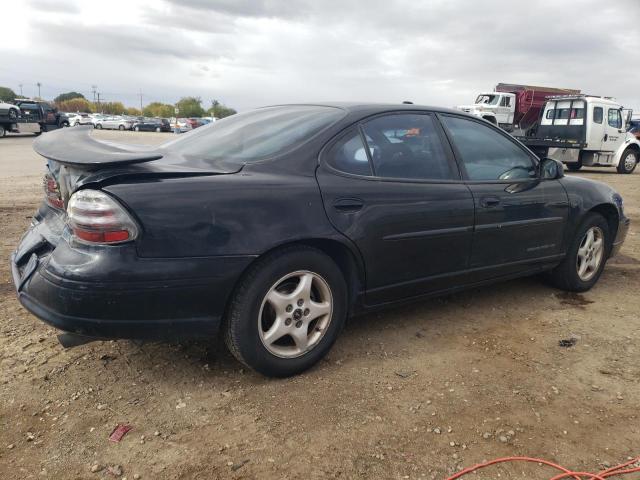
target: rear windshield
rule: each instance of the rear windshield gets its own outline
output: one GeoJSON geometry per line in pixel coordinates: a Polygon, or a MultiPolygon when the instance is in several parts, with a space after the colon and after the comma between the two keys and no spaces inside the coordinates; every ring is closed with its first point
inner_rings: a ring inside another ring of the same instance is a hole
{"type": "Polygon", "coordinates": [[[344,111],[338,108],[322,106],[279,106],[277,107],[268,107],[234,115],[198,128],[162,146],[185,156],[211,160],[221,159],[243,163],[257,161],[286,151],[298,146],[344,116],[344,111]]]}

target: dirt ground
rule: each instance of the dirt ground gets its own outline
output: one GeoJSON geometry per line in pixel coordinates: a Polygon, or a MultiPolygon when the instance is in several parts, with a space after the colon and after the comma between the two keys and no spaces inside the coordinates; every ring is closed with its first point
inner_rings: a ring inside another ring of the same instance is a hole
{"type": "MultiPolygon", "coordinates": [[[[52,478],[75,479],[139,478],[148,479],[329,479],[441,479],[462,467],[497,456],[526,455],[547,458],[572,468],[590,471],[640,455],[640,293],[640,172],[627,176],[600,169],[578,174],[612,184],[622,194],[633,225],[620,256],[610,262],[595,289],[583,295],[565,295],[534,278],[495,285],[353,319],[327,358],[313,370],[292,379],[272,380],[242,369],[219,344],[179,344],[119,342],[97,342],[64,351],[56,339],[56,332],[28,313],[17,303],[7,261],[41,199],[40,160],[31,150],[32,136],[0,138],[0,325],[0,477],[4,479],[52,478]],[[134,428],[117,444],[107,439],[117,424],[129,424],[134,428]],[[560,347],[559,341],[573,338],[578,341],[570,348],[560,347]]],[[[552,472],[533,465],[497,468],[474,478],[551,478],[552,472]]],[[[100,132],[100,137],[155,144],[171,134],[100,132]]]]}

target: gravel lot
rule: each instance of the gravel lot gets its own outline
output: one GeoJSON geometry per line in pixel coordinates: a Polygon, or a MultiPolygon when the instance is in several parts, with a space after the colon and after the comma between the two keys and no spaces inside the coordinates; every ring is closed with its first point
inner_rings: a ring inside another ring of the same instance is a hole
{"type": "MultiPolygon", "coordinates": [[[[34,137],[12,135],[0,140],[0,228],[3,233],[0,268],[0,478],[105,478],[182,479],[201,478],[360,479],[442,478],[458,468],[498,456],[525,455],[544,457],[578,470],[593,471],[640,454],[640,350],[636,342],[640,339],[640,172],[627,176],[600,169],[578,174],[610,183],[623,195],[633,225],[621,255],[609,263],[597,287],[583,295],[565,295],[535,278],[513,281],[358,318],[351,322],[326,360],[306,374],[288,380],[270,380],[243,370],[219,344],[138,344],[130,341],[97,342],[68,350],[62,349],[55,337],[56,332],[25,311],[16,300],[7,261],[41,199],[42,160],[30,149],[34,137]],[[117,423],[134,427],[119,444],[107,440],[117,423]],[[561,348],[559,340],[577,338],[573,348],[561,348]]],[[[125,142],[159,143],[173,134],[99,131],[98,137],[125,142]]],[[[478,478],[546,478],[533,466],[497,468],[478,478]]]]}

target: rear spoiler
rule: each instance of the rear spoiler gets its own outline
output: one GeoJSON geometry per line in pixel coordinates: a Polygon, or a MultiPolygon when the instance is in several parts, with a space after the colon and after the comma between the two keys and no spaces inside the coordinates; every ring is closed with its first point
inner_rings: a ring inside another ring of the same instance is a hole
{"type": "Polygon", "coordinates": [[[87,169],[97,169],[112,166],[142,163],[160,159],[164,156],[157,151],[153,151],[150,147],[143,147],[131,145],[121,145],[97,140],[90,135],[93,128],[88,126],[78,126],[71,128],[63,128],[41,135],[34,143],[34,150],[42,156],[61,164],[80,167],[87,169]]]}

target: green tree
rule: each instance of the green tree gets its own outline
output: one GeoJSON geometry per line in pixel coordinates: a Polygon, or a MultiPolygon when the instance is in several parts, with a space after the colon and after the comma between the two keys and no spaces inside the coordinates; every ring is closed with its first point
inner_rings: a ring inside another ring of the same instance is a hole
{"type": "Polygon", "coordinates": [[[89,101],[84,98],[74,98],[63,101],[57,102],[56,101],[56,105],[60,111],[67,112],[90,112],[94,111],[93,105],[89,101]]]}
{"type": "Polygon", "coordinates": [[[113,102],[102,102],[98,105],[96,105],[96,111],[102,113],[107,114],[118,115],[122,114],[127,110],[123,103],[118,101],[113,102]]]}
{"type": "Polygon", "coordinates": [[[166,104],[159,102],[153,102],[144,107],[142,114],[147,117],[162,117],[160,118],[172,117],[174,114],[174,108],[172,105],[166,104]]]}
{"type": "Polygon", "coordinates": [[[183,97],[177,102],[175,106],[179,109],[179,117],[202,117],[205,113],[205,111],[201,105],[201,97],[183,97]]]}
{"type": "Polygon", "coordinates": [[[126,110],[126,114],[132,116],[140,116],[142,115],[142,111],[140,109],[133,107],[128,107],[126,110]]]}
{"type": "Polygon", "coordinates": [[[1,87],[0,85],[0,101],[13,101],[16,97],[16,96],[15,92],[11,89],[7,87],[1,87]]]}
{"type": "Polygon", "coordinates": [[[58,104],[65,101],[78,98],[83,99],[85,99],[84,95],[80,93],[73,91],[71,92],[63,93],[54,98],[54,103],[58,104]]]}
{"type": "Polygon", "coordinates": [[[207,110],[207,114],[218,119],[224,118],[231,115],[237,113],[235,109],[226,106],[222,104],[217,100],[213,99],[211,102],[212,107],[207,110]]]}

